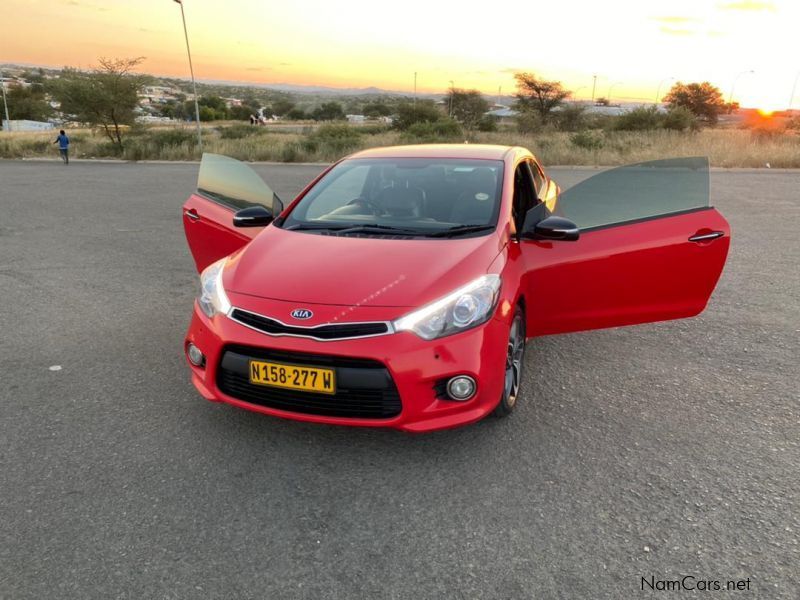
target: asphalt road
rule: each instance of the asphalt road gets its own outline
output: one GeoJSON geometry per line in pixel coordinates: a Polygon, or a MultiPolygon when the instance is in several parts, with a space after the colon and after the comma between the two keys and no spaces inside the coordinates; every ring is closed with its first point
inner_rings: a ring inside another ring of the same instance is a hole
{"type": "MultiPolygon", "coordinates": [[[[629,598],[672,595],[641,591],[641,578],[750,579],[750,589],[732,597],[797,599],[800,595],[800,425],[798,332],[800,328],[800,172],[713,172],[712,200],[731,222],[734,237],[727,267],[707,311],[696,319],[534,340],[527,355],[527,391],[514,417],[424,436],[303,424],[268,417],[201,400],[190,385],[181,346],[198,282],[181,228],[180,206],[194,185],[197,165],[0,162],[0,598],[160,598],[470,598],[629,598]]],[[[265,165],[257,168],[283,197],[290,198],[320,167],[265,165]]],[[[567,186],[591,171],[554,169],[552,175],[567,186]]]]}

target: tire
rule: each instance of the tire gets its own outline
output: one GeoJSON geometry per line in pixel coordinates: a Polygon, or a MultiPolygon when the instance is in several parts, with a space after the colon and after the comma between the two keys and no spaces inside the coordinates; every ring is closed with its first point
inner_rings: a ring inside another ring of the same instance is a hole
{"type": "Polygon", "coordinates": [[[525,344],[525,317],[522,308],[517,305],[509,332],[504,377],[504,388],[499,402],[493,413],[496,417],[505,417],[512,413],[518,401],[523,379],[525,344]]]}

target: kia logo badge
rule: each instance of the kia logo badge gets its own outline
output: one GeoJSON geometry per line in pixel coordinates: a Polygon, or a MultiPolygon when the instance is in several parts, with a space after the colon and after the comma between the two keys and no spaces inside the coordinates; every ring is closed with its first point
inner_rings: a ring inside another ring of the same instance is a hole
{"type": "Polygon", "coordinates": [[[296,319],[303,320],[309,319],[313,316],[313,312],[311,310],[302,308],[298,308],[291,311],[291,316],[296,319]]]}

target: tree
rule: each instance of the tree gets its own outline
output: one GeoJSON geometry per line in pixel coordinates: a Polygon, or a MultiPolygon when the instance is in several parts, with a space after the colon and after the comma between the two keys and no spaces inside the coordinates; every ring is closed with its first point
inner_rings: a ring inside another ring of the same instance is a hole
{"type": "Polygon", "coordinates": [[[374,102],[365,104],[362,111],[364,116],[370,118],[374,118],[391,115],[391,111],[390,107],[385,104],[381,102],[374,102]]]}
{"type": "Polygon", "coordinates": [[[445,115],[435,105],[433,101],[427,100],[414,103],[406,102],[398,106],[397,115],[393,122],[394,127],[402,131],[406,130],[412,125],[416,123],[431,123],[441,120],[445,115]]]}
{"type": "Polygon", "coordinates": [[[28,87],[24,87],[19,85],[13,85],[8,88],[6,96],[9,113],[9,118],[13,120],[22,120],[45,121],[52,115],[52,109],[46,99],[43,87],[35,84],[28,87]]]}
{"type": "Polygon", "coordinates": [[[291,110],[295,108],[295,103],[288,100],[279,99],[272,103],[272,108],[271,112],[276,116],[283,116],[288,114],[291,110]]]}
{"type": "Polygon", "coordinates": [[[523,112],[537,112],[542,119],[547,119],[553,109],[560,105],[564,100],[570,96],[571,92],[565,90],[560,82],[541,79],[532,73],[516,73],[515,77],[517,84],[517,108],[523,112]]]}
{"type": "Polygon", "coordinates": [[[448,107],[452,107],[452,114],[453,118],[462,124],[465,130],[473,131],[489,108],[489,104],[483,96],[478,90],[462,90],[453,88],[449,92],[446,100],[448,107]]]}
{"type": "Polygon", "coordinates": [[[61,110],[68,119],[101,127],[112,143],[122,149],[122,129],[124,125],[133,125],[135,117],[135,110],[139,104],[138,94],[145,80],[139,75],[134,74],[133,70],[144,60],[140,57],[124,59],[99,59],[99,68],[91,72],[83,72],[73,69],[65,69],[60,79],[54,80],[51,93],[61,106],[61,110]]]}
{"type": "Polygon", "coordinates": [[[313,119],[317,121],[324,121],[341,120],[345,118],[345,114],[341,104],[337,102],[333,101],[324,103],[313,111],[312,114],[313,119]]]}
{"type": "Polygon", "coordinates": [[[288,111],[285,115],[287,119],[292,120],[305,120],[307,117],[306,113],[302,109],[298,108],[293,108],[288,111]]]}
{"type": "Polygon", "coordinates": [[[689,110],[699,119],[715,124],[718,120],[719,115],[726,111],[726,105],[720,90],[708,82],[685,84],[679,81],[670,90],[664,99],[671,108],[683,107],[689,110]]]}

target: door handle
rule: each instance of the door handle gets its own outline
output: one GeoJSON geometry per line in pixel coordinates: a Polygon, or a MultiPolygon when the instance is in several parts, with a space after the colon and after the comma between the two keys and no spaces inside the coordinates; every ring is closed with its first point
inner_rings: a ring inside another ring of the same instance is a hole
{"type": "Polygon", "coordinates": [[[725,232],[719,231],[712,231],[712,232],[701,234],[696,234],[688,238],[688,241],[693,242],[708,242],[723,236],[725,232]]]}
{"type": "Polygon", "coordinates": [[[189,209],[184,212],[185,216],[189,218],[190,220],[195,221],[199,220],[200,216],[195,209],[189,209]]]}

